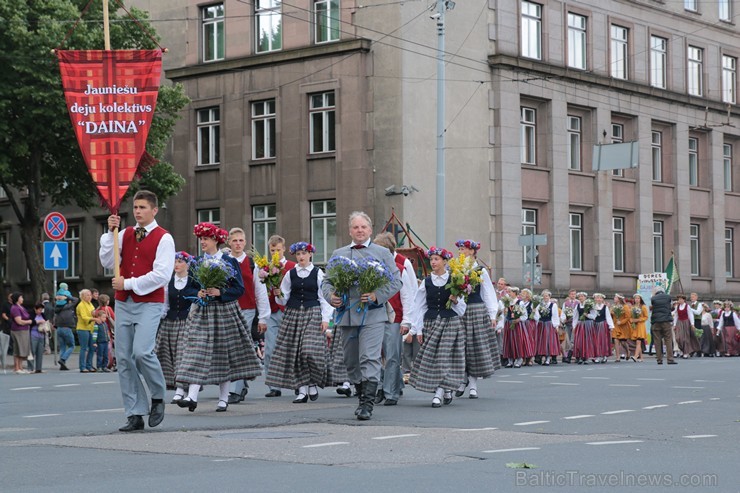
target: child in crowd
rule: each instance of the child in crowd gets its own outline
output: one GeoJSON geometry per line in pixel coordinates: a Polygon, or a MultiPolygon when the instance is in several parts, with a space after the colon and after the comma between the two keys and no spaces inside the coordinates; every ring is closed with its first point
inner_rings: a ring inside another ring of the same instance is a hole
{"type": "Polygon", "coordinates": [[[68,299],[72,297],[71,293],[68,289],[68,284],[63,282],[59,284],[59,288],[55,295],[56,305],[57,307],[61,307],[67,304],[68,299]]]}
{"type": "Polygon", "coordinates": [[[94,313],[94,318],[100,321],[95,323],[95,327],[93,333],[93,347],[97,356],[97,367],[98,371],[107,372],[111,372],[108,367],[109,361],[109,346],[110,340],[107,323],[109,315],[105,307],[101,306],[94,313]]]}

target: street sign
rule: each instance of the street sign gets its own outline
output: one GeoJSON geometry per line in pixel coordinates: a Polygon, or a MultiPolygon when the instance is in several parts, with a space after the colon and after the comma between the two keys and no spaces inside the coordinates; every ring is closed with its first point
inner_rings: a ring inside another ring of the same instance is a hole
{"type": "Polygon", "coordinates": [[[68,243],[63,241],[48,241],[44,243],[44,270],[67,270],[69,262],[68,249],[68,243]]]}
{"type": "Polygon", "coordinates": [[[542,265],[538,263],[534,264],[534,266],[530,263],[523,263],[523,284],[533,286],[542,284],[542,265]],[[532,276],[534,273],[534,279],[532,276]]]}
{"type": "Polygon", "coordinates": [[[61,240],[65,237],[68,226],[66,219],[60,212],[51,212],[46,217],[44,221],[44,230],[49,239],[56,241],[61,240]]]}
{"type": "Polygon", "coordinates": [[[529,263],[535,262],[539,253],[536,247],[532,247],[527,249],[526,262],[529,263]]]}
{"type": "Polygon", "coordinates": [[[518,241],[519,246],[526,246],[547,245],[547,234],[531,234],[529,235],[520,235],[518,241]]]}

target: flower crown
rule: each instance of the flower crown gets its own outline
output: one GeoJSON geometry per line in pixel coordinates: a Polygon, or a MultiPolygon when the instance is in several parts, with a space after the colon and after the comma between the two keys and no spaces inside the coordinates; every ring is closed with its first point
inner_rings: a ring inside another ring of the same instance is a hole
{"type": "Polygon", "coordinates": [[[180,260],[187,263],[192,259],[192,256],[188,253],[184,251],[180,251],[175,254],[175,260],[180,260]]]}
{"type": "Polygon", "coordinates": [[[450,260],[454,255],[449,251],[443,248],[439,248],[433,245],[426,253],[427,258],[433,255],[439,256],[445,260],[450,260]]]}
{"type": "Polygon", "coordinates": [[[315,248],[311,243],[303,242],[296,242],[290,246],[289,250],[292,255],[299,251],[305,251],[309,253],[313,253],[317,250],[315,248]]]}
{"type": "Polygon", "coordinates": [[[455,246],[459,248],[463,248],[462,247],[466,248],[471,249],[477,252],[480,248],[480,243],[473,240],[467,239],[462,239],[455,242],[455,246]]]}
{"type": "Polygon", "coordinates": [[[228,237],[228,233],[226,230],[222,229],[211,223],[204,222],[194,226],[194,235],[199,238],[207,237],[208,238],[212,238],[219,243],[225,243],[228,237]]]}

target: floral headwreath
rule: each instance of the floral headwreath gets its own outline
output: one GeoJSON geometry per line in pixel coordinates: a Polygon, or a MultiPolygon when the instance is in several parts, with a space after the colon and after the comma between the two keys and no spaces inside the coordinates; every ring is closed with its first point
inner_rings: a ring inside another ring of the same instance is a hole
{"type": "Polygon", "coordinates": [[[606,298],[604,294],[602,293],[598,293],[598,292],[593,294],[593,298],[599,297],[603,299],[605,299],[606,298]]]}
{"type": "Polygon", "coordinates": [[[473,240],[467,239],[462,239],[455,242],[455,246],[459,248],[463,247],[466,248],[471,249],[477,252],[480,248],[481,244],[480,243],[473,240]]]}
{"type": "Polygon", "coordinates": [[[309,253],[313,253],[317,250],[311,243],[303,242],[297,242],[292,244],[289,249],[290,253],[294,255],[297,251],[305,251],[309,253]]]}
{"type": "Polygon", "coordinates": [[[453,254],[449,251],[443,248],[439,248],[435,246],[433,246],[426,252],[426,256],[430,258],[433,255],[437,255],[444,259],[444,260],[448,260],[452,258],[453,254]]]}
{"type": "Polygon", "coordinates": [[[228,237],[228,232],[225,230],[211,223],[204,222],[198,224],[194,226],[194,235],[199,238],[207,237],[208,238],[212,238],[219,243],[225,243],[228,237]]]}
{"type": "Polygon", "coordinates": [[[188,253],[184,251],[180,251],[175,254],[175,260],[180,260],[187,263],[192,259],[192,256],[188,253]]]}

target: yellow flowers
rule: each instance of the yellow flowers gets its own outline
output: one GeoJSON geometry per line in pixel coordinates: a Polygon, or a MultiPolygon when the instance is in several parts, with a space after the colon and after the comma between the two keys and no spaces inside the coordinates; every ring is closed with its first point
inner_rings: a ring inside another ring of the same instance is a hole
{"type": "MultiPolygon", "coordinates": [[[[481,280],[480,268],[475,267],[475,259],[472,257],[467,257],[461,253],[457,258],[453,258],[448,261],[449,271],[449,282],[445,287],[450,290],[454,296],[462,296],[464,300],[467,300],[469,294],[480,284],[481,280]]],[[[448,309],[451,302],[448,302],[448,309]]]]}

